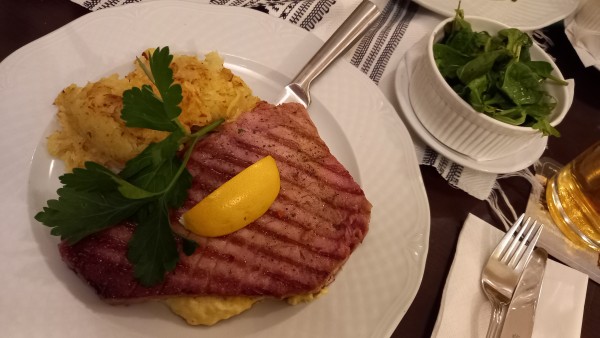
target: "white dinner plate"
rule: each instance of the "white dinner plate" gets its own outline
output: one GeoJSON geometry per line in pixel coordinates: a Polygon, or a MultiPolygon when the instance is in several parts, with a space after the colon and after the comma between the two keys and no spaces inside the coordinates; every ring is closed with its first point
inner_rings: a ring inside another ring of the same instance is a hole
{"type": "Polygon", "coordinates": [[[160,303],[147,303],[128,306],[110,306],[100,300],[90,288],[62,263],[57,249],[58,239],[50,235],[48,229],[32,218],[55,195],[63,164],[50,158],[46,150],[45,138],[55,127],[53,100],[62,89],[72,83],[81,85],[116,72],[122,75],[131,70],[133,59],[148,47],[169,46],[172,52],[201,55],[215,49],[225,57],[226,65],[243,77],[260,97],[271,101],[323,42],[303,29],[251,9],[173,1],[152,1],[93,12],[18,50],[0,63],[0,110],[3,120],[0,126],[3,137],[0,142],[1,206],[4,230],[0,239],[0,252],[3,268],[0,290],[2,336],[10,337],[294,337],[385,337],[391,334],[409,307],[420,285],[428,249],[429,227],[429,208],[413,145],[407,130],[390,104],[371,80],[344,60],[335,63],[312,85],[313,103],[309,110],[320,132],[332,151],[358,180],[373,205],[369,234],[348,261],[325,296],[309,304],[293,306],[274,301],[265,301],[239,316],[208,328],[189,326],[160,303]]]}
{"type": "Polygon", "coordinates": [[[547,137],[543,137],[534,140],[520,151],[497,159],[480,161],[456,151],[443,143],[432,135],[421,123],[415,113],[410,102],[409,91],[409,76],[405,58],[402,58],[396,70],[395,79],[395,92],[400,108],[400,115],[409,128],[429,146],[434,150],[445,157],[465,167],[485,172],[500,174],[514,172],[528,167],[538,160],[545,150],[547,142],[547,137]]]}
{"type": "MultiPolygon", "coordinates": [[[[464,11],[465,15],[486,17],[503,23],[511,27],[518,28],[524,31],[531,31],[548,26],[565,18],[576,10],[580,0],[461,0],[460,6],[464,11]]],[[[445,16],[450,17],[455,15],[455,10],[458,6],[459,1],[439,0],[412,0],[420,5],[432,11],[445,16]]]]}

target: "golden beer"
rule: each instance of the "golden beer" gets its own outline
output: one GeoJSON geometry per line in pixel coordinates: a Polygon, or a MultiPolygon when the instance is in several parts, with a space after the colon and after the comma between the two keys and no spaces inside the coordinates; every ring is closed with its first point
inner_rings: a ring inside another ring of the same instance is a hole
{"type": "Polygon", "coordinates": [[[600,251],[600,142],[597,142],[562,169],[549,181],[546,190],[546,198],[549,211],[554,222],[559,228],[572,242],[600,251]]]}

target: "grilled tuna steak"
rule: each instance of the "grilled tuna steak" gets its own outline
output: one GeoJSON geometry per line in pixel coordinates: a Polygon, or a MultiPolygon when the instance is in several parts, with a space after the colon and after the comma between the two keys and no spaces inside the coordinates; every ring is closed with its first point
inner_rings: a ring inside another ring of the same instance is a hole
{"type": "Polygon", "coordinates": [[[316,292],[331,282],[337,272],[367,233],[371,207],[362,190],[343,166],[336,160],[320,137],[306,110],[301,105],[292,103],[275,106],[262,102],[253,110],[243,114],[234,122],[227,124],[198,143],[187,166],[194,179],[184,207],[173,212],[173,220],[177,220],[184,212],[243,169],[267,155],[274,157],[280,170],[281,182],[280,194],[267,212],[256,221],[232,234],[215,238],[205,238],[193,235],[180,225],[174,227],[175,231],[198,242],[199,246],[194,254],[187,256],[182,253],[177,268],[167,274],[163,283],[149,288],[141,286],[133,277],[132,268],[126,257],[127,243],[136,225],[130,223],[122,224],[88,237],[73,245],[62,243],[60,249],[63,260],[95,289],[99,295],[108,301],[117,303],[175,296],[267,296],[279,298],[316,292]]]}

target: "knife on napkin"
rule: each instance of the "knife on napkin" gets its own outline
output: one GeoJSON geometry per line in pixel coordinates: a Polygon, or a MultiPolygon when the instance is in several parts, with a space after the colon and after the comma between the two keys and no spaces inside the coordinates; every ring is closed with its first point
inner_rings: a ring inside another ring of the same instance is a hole
{"type": "Polygon", "coordinates": [[[307,108],[311,101],[309,90],[310,83],[338,57],[344,52],[366,32],[377,19],[381,13],[375,4],[368,0],[363,0],[359,5],[333,34],[316,53],[289,84],[285,88],[283,93],[276,102],[279,104],[286,102],[294,102],[301,103],[307,108]]]}
{"type": "Polygon", "coordinates": [[[544,249],[536,247],[525,269],[508,307],[500,338],[530,338],[533,332],[535,312],[540,293],[548,255],[544,249]]]}

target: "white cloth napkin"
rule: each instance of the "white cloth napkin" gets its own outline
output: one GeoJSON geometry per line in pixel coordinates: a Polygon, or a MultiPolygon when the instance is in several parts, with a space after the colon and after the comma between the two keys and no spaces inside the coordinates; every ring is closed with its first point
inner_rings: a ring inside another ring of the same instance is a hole
{"type": "Polygon", "coordinates": [[[565,19],[565,32],[585,67],[593,66],[600,70],[600,0],[582,0],[578,10],[572,15],[565,19]]]}
{"type": "MultiPolygon", "coordinates": [[[[445,18],[421,8],[417,4],[407,0],[402,1],[392,0],[372,0],[382,11],[381,21],[376,24],[376,28],[368,34],[345,55],[346,60],[362,71],[373,81],[378,84],[383,93],[398,110],[394,81],[394,75],[398,64],[408,50],[419,40],[428,33],[445,18]]],[[[194,0],[199,3],[208,3],[218,5],[242,6],[259,10],[304,28],[324,40],[328,38],[352,12],[362,0],[333,1],[329,0],[282,0],[278,1],[260,0],[194,0]]],[[[450,161],[429,148],[420,139],[414,139],[416,153],[421,165],[434,166],[450,185],[460,189],[483,201],[489,197],[496,182],[497,175],[469,169],[450,161]]],[[[71,0],[93,11],[134,2],[154,0],[71,0]]]]}
{"type": "MultiPolygon", "coordinates": [[[[470,214],[465,221],[459,239],[453,263],[447,279],[437,320],[431,337],[449,337],[474,338],[485,337],[488,327],[491,310],[490,305],[481,287],[481,271],[489,256],[503,235],[501,231],[475,216],[470,214]]],[[[586,275],[552,260],[548,260],[536,313],[533,336],[537,338],[563,338],[580,337],[583,313],[588,279],[586,275]]]]}

